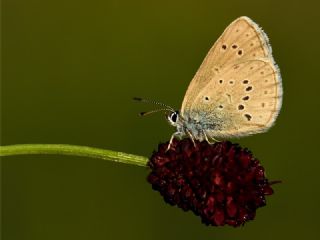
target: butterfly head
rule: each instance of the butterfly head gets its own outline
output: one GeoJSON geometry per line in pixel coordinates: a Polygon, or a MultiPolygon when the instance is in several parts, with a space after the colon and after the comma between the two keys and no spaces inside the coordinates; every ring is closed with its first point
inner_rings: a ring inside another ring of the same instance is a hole
{"type": "Polygon", "coordinates": [[[170,106],[156,101],[135,97],[134,100],[137,101],[159,105],[162,107],[160,108],[145,112],[141,112],[140,115],[141,116],[145,116],[149,115],[153,113],[160,112],[164,112],[167,114],[165,115],[167,120],[170,125],[177,128],[177,132],[182,133],[185,126],[185,121],[183,117],[181,116],[179,111],[177,110],[176,110],[170,106]]]}
{"type": "Polygon", "coordinates": [[[170,111],[167,115],[167,119],[169,123],[169,124],[175,127],[179,125],[180,119],[179,111],[170,111]]]}
{"type": "Polygon", "coordinates": [[[153,113],[160,112],[166,112],[166,118],[170,125],[177,127],[181,125],[181,121],[182,119],[178,110],[174,110],[171,106],[164,104],[160,102],[155,101],[141,98],[135,97],[134,100],[137,101],[159,105],[162,107],[160,108],[145,112],[141,112],[140,115],[141,116],[145,116],[153,113]]]}

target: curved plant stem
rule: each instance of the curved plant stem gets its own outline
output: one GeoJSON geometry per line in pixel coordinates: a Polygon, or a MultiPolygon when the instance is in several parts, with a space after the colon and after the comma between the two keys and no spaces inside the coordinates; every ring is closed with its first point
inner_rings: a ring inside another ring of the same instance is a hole
{"type": "Polygon", "coordinates": [[[0,156],[26,155],[44,154],[65,155],[80,156],[112,161],[141,166],[146,166],[148,158],[141,156],[108,150],[98,148],[83,146],[72,145],[62,144],[19,144],[17,145],[0,146],[0,156]]]}

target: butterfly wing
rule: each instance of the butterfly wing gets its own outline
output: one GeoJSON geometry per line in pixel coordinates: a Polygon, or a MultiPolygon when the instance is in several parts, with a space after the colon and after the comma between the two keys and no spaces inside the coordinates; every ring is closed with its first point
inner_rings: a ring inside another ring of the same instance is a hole
{"type": "Polygon", "coordinates": [[[230,24],[221,36],[210,50],[190,84],[186,93],[182,106],[181,112],[182,116],[196,116],[201,121],[205,123],[213,122],[216,127],[205,129],[211,136],[222,137],[241,136],[264,131],[272,125],[281,107],[282,95],[281,77],[271,54],[271,49],[268,43],[268,39],[261,29],[253,21],[246,17],[240,17],[230,24]]]}
{"type": "Polygon", "coordinates": [[[203,88],[207,86],[207,85],[214,76],[221,74],[226,66],[235,64],[238,61],[243,61],[256,58],[272,58],[271,54],[271,50],[268,43],[268,39],[261,29],[253,21],[247,17],[240,17],[234,21],[228,26],[220,37],[215,43],[208,53],[194,77],[190,83],[185,95],[181,108],[181,112],[190,110],[192,104],[194,99],[203,88]]]}
{"type": "Polygon", "coordinates": [[[216,137],[235,137],[247,135],[265,131],[272,126],[278,114],[281,107],[282,92],[280,76],[277,69],[274,64],[267,59],[255,59],[233,65],[225,69],[220,75],[216,75],[197,96],[192,104],[190,113],[194,116],[198,114],[201,122],[208,123],[210,122],[215,123],[213,128],[204,129],[209,136],[216,137]]]}

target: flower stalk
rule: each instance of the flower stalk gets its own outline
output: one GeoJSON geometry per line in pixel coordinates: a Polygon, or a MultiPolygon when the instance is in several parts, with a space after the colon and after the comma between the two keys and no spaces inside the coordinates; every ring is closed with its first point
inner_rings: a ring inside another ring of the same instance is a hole
{"type": "Polygon", "coordinates": [[[19,144],[15,145],[0,146],[0,157],[6,156],[23,155],[37,155],[41,154],[60,155],[65,155],[85,157],[100,159],[105,160],[146,167],[148,161],[147,157],[136,155],[104,149],[85,146],[72,145],[62,144],[19,144]]]}

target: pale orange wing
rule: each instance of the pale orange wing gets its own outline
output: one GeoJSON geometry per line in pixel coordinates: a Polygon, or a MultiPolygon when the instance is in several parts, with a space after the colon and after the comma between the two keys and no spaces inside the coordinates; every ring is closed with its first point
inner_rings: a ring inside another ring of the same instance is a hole
{"type": "Polygon", "coordinates": [[[224,138],[237,137],[248,135],[265,131],[272,126],[280,110],[282,101],[282,90],[280,74],[277,67],[268,59],[262,58],[260,59],[248,60],[225,68],[223,72],[213,77],[204,89],[202,89],[194,99],[189,112],[185,113],[198,120],[205,126],[205,123],[214,123],[215,127],[210,129],[205,127],[203,130],[211,137],[220,137],[224,138]]]}
{"type": "Polygon", "coordinates": [[[246,62],[244,61],[264,58],[268,59],[273,64],[273,59],[271,53],[271,49],[268,43],[268,39],[264,32],[259,28],[257,24],[247,17],[240,17],[231,23],[226,29],[210,50],[201,65],[188,87],[182,104],[181,111],[182,117],[185,112],[190,111],[193,103],[198,94],[207,86],[210,81],[218,75],[221,75],[229,67],[234,65],[239,62],[246,62]]]}

